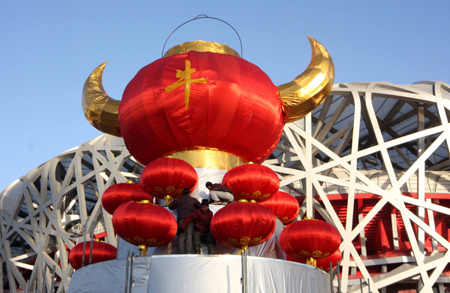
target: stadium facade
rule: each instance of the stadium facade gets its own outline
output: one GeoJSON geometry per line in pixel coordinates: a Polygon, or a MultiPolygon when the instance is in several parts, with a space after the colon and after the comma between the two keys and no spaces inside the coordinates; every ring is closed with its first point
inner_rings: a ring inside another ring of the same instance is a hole
{"type": "MultiPolygon", "coordinates": [[[[361,287],[372,292],[400,292],[405,289],[420,292],[444,292],[450,282],[448,226],[450,229],[450,173],[449,144],[450,86],[442,82],[421,82],[409,85],[397,85],[386,82],[336,83],[325,102],[302,120],[285,125],[281,140],[273,154],[263,163],[279,175],[282,189],[299,198],[302,204],[298,219],[302,219],[308,209],[314,209],[315,217],[333,224],[339,231],[343,240],[340,248],[343,255],[340,270],[341,292],[359,292],[361,287]]],[[[44,292],[54,288],[58,292],[68,292],[73,269],[68,262],[68,250],[90,235],[117,246],[110,215],[102,210],[101,195],[109,186],[132,179],[139,180],[143,166],[131,156],[121,139],[108,135],[103,135],[55,157],[12,183],[0,194],[0,255],[3,268],[2,288],[11,292],[26,291],[44,292]]],[[[337,276],[333,284],[338,285],[337,276]]]]}

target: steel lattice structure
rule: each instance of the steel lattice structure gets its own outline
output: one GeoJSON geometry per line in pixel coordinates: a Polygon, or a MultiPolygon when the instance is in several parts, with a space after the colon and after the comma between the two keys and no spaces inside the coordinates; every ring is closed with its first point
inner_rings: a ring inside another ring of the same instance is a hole
{"type": "MultiPolygon", "coordinates": [[[[446,268],[450,260],[447,221],[450,225],[450,177],[449,142],[450,86],[442,82],[424,82],[411,85],[396,85],[386,82],[335,84],[327,101],[300,122],[286,124],[282,138],[276,150],[265,163],[279,174],[283,190],[304,198],[299,219],[307,215],[324,219],[336,226],[342,237],[342,292],[359,292],[361,279],[365,291],[382,292],[399,284],[406,286],[412,282],[423,292],[430,292],[433,288],[443,292],[445,284],[450,282],[446,268]]],[[[57,292],[67,292],[73,270],[68,262],[67,248],[72,248],[77,240],[83,240],[83,234],[107,235],[105,241],[116,245],[110,214],[102,211],[100,198],[103,191],[111,185],[131,179],[138,179],[143,167],[131,157],[122,140],[108,135],[104,135],[57,156],[13,183],[0,194],[0,253],[4,276],[1,286],[15,292],[19,288],[30,291],[45,291],[52,287],[52,278],[57,280],[57,292]]]]}

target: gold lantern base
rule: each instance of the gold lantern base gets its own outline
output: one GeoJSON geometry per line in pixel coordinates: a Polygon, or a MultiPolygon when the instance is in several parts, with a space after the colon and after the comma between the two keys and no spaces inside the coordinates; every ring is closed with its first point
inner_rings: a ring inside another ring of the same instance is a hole
{"type": "Polygon", "coordinates": [[[138,256],[147,256],[148,249],[146,245],[139,245],[138,248],[140,252],[140,255],[138,256]]]}
{"type": "Polygon", "coordinates": [[[173,197],[169,195],[166,195],[164,198],[165,202],[164,205],[167,206],[173,201],[173,197]]]}
{"type": "Polygon", "coordinates": [[[306,259],[306,264],[314,267],[318,266],[316,264],[316,260],[317,259],[310,257],[306,259]]]}

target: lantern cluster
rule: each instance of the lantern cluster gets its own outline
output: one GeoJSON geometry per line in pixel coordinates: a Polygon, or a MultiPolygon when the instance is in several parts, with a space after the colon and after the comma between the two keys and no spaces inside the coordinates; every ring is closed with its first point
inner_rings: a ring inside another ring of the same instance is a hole
{"type": "Polygon", "coordinates": [[[341,238],[339,233],[335,227],[325,221],[310,219],[306,219],[304,220],[295,222],[288,225],[283,231],[280,236],[280,243],[281,247],[287,254],[296,259],[302,260],[303,258],[310,265],[316,266],[316,261],[330,256],[338,250],[341,243],[341,238]]]}
{"type": "Polygon", "coordinates": [[[174,215],[162,207],[153,203],[153,197],[161,199],[165,199],[167,204],[172,200],[182,196],[182,191],[185,187],[193,191],[197,184],[198,178],[195,169],[187,163],[181,160],[172,158],[161,158],[152,162],[145,167],[141,176],[141,184],[136,184],[132,182],[116,184],[107,189],[102,196],[102,205],[107,212],[113,215],[113,225],[116,233],[126,241],[134,245],[137,245],[142,255],[145,255],[148,247],[160,246],[171,241],[175,235],[177,230],[177,224],[174,215]]]}
{"type": "Polygon", "coordinates": [[[227,246],[235,247],[243,249],[263,243],[273,235],[276,225],[275,214],[267,207],[256,203],[267,200],[278,191],[280,183],[277,174],[269,168],[258,164],[247,164],[232,169],[225,174],[222,183],[228,187],[233,191],[236,203],[230,204],[216,212],[211,222],[211,231],[216,240],[227,246]]]}

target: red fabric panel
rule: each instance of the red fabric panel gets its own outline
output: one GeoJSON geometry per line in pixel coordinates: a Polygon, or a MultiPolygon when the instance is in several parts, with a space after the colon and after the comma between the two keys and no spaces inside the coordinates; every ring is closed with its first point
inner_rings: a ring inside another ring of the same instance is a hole
{"type": "MultiPolygon", "coordinates": [[[[434,219],[435,225],[435,231],[440,235],[446,239],[448,239],[448,233],[446,224],[445,220],[445,216],[441,215],[437,215],[434,219]]],[[[427,248],[431,249],[432,247],[432,243],[431,239],[433,238],[427,234],[426,233],[425,242],[425,248],[427,248]]],[[[442,247],[443,246],[439,243],[438,242],[438,247],[442,247]]],[[[428,218],[427,216],[426,223],[428,223],[428,218]]]]}
{"type": "Polygon", "coordinates": [[[392,241],[391,237],[392,233],[392,229],[389,222],[388,222],[384,220],[379,220],[377,224],[376,239],[375,237],[374,248],[376,253],[385,253],[385,252],[394,250],[393,242],[392,241]]]}

